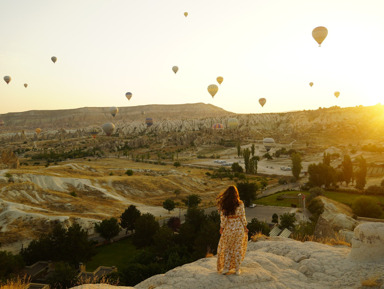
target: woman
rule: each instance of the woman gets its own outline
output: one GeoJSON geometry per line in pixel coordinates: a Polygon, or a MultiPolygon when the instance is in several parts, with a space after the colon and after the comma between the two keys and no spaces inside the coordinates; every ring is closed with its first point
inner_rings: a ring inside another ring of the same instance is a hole
{"type": "Polygon", "coordinates": [[[217,269],[219,273],[226,274],[232,269],[236,269],[236,275],[240,275],[240,265],[244,258],[247,247],[248,235],[247,222],[245,216],[245,211],[243,202],[240,200],[238,191],[235,186],[230,186],[222,193],[217,197],[217,201],[221,219],[220,231],[221,237],[218,245],[217,256],[217,269]]]}

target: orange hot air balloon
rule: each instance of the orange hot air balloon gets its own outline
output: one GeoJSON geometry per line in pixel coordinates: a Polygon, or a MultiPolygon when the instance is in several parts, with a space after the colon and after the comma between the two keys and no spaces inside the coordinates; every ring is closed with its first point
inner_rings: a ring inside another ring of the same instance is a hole
{"type": "Polygon", "coordinates": [[[220,86],[223,81],[223,77],[219,76],[220,77],[216,77],[218,78],[216,79],[219,84],[220,84],[220,86]]]}
{"type": "Polygon", "coordinates": [[[187,17],[188,16],[188,12],[184,12],[184,16],[187,17]]]}
{"type": "Polygon", "coordinates": [[[335,97],[338,98],[340,94],[341,93],[337,91],[335,92],[334,93],[335,97]]]}
{"type": "Polygon", "coordinates": [[[319,45],[319,47],[320,47],[322,43],[325,39],[327,37],[328,31],[326,27],[320,26],[315,28],[314,28],[312,32],[312,35],[315,40],[319,45]]]}
{"type": "Polygon", "coordinates": [[[35,130],[36,134],[40,134],[41,133],[41,129],[40,128],[36,128],[35,130]]]}
{"type": "Polygon", "coordinates": [[[260,97],[259,102],[262,107],[265,105],[266,101],[266,99],[265,98],[261,98],[260,97]]]}

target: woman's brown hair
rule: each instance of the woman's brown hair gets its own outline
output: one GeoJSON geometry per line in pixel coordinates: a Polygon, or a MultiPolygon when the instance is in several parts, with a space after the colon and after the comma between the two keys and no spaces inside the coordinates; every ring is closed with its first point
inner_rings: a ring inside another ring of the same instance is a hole
{"type": "Polygon", "coordinates": [[[229,186],[224,192],[220,193],[218,197],[217,198],[217,202],[219,209],[223,211],[224,216],[234,215],[237,207],[238,207],[241,202],[237,188],[234,186],[229,186]]]}

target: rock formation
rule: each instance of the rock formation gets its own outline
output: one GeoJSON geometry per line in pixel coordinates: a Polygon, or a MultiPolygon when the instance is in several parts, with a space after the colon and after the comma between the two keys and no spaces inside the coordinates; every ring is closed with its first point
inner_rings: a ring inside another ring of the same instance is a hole
{"type": "Polygon", "coordinates": [[[19,168],[20,165],[18,157],[10,150],[4,150],[3,152],[2,150],[0,161],[0,168],[3,169],[15,169],[19,168]]]}

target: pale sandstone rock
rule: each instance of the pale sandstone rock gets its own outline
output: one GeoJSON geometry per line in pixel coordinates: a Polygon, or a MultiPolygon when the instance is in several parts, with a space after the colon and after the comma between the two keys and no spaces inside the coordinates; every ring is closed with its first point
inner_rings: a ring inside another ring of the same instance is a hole
{"type": "Polygon", "coordinates": [[[362,261],[384,261],[384,223],[372,223],[365,223],[358,225],[354,231],[354,237],[352,240],[352,249],[349,257],[351,260],[362,261]]]}

